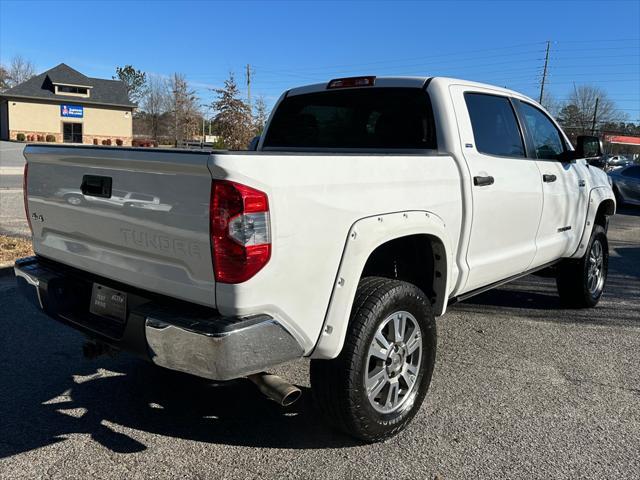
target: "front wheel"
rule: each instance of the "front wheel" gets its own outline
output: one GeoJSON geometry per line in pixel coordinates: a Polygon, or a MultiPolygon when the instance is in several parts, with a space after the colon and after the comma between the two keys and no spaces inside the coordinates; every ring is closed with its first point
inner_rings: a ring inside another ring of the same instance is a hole
{"type": "Polygon", "coordinates": [[[572,307],[587,308],[596,306],[602,295],[605,287],[608,271],[608,242],[604,228],[596,224],[593,229],[585,255],[580,260],[566,260],[558,266],[556,281],[559,294],[562,302],[572,307]]]}
{"type": "Polygon", "coordinates": [[[311,365],[311,379],[312,391],[317,404],[329,422],[344,432],[367,442],[378,442],[399,433],[412,419],[420,408],[429,386],[435,362],[436,342],[436,326],[429,299],[414,285],[396,280],[378,277],[368,277],[361,280],[355,298],[345,345],[339,356],[332,360],[312,360],[311,365]]]}

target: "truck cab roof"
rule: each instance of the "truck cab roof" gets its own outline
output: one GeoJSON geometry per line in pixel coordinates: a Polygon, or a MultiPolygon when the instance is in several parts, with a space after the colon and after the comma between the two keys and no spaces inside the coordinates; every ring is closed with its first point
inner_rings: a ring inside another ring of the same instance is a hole
{"type": "MultiPolygon", "coordinates": [[[[462,85],[486,89],[490,89],[502,94],[520,98],[535,102],[536,101],[518,92],[509,89],[488,84],[461,79],[446,77],[410,76],[387,76],[375,77],[375,81],[372,86],[350,87],[344,88],[423,88],[430,85],[437,85],[442,88],[446,88],[450,85],[462,85]]],[[[291,96],[326,91],[328,85],[332,80],[327,82],[317,83],[293,88],[285,92],[283,96],[291,96]]],[[[347,77],[350,78],[361,78],[359,77],[347,77]]]]}

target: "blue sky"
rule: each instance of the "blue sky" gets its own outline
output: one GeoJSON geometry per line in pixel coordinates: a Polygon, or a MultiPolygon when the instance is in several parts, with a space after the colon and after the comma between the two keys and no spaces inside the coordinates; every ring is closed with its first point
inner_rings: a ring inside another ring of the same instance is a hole
{"type": "Polygon", "coordinates": [[[209,88],[221,85],[230,70],[235,72],[239,82],[244,82],[244,65],[251,64],[254,71],[253,95],[264,95],[270,105],[286,87],[354,75],[449,75],[497,84],[537,97],[546,41],[552,40],[548,89],[559,100],[566,99],[574,84],[590,83],[604,88],[630,120],[640,121],[640,1],[601,1],[387,2],[251,2],[163,1],[37,2],[0,0],[0,59],[5,64],[17,53],[34,62],[40,72],[63,61],[87,75],[110,79],[117,65],[131,64],[149,73],[167,76],[174,72],[184,73],[206,103],[213,98],[209,88]]]}

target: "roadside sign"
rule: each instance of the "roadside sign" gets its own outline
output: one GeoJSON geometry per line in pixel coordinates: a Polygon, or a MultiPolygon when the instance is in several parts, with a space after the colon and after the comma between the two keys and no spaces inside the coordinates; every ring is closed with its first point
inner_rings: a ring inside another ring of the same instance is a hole
{"type": "Polygon", "coordinates": [[[61,116],[66,117],[83,118],[83,106],[77,105],[73,105],[63,104],[60,106],[61,116]]]}

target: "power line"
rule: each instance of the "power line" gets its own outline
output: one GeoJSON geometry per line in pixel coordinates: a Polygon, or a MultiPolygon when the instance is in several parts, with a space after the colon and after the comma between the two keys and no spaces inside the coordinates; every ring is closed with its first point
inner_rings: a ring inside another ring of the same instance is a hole
{"type": "MultiPolygon", "coordinates": [[[[468,50],[456,52],[443,53],[434,55],[415,57],[400,59],[393,59],[376,61],[356,64],[354,63],[312,67],[311,70],[322,69],[320,70],[346,67],[365,66],[388,63],[393,63],[427,59],[444,57],[448,57],[454,55],[466,55],[490,51],[503,50],[508,50],[528,46],[545,44],[545,42],[531,42],[522,44],[500,47],[496,47],[487,49],[473,50],[468,50]]],[[[524,52],[518,52],[513,55],[521,54],[524,52]]],[[[298,69],[302,71],[309,70],[303,68],[304,69],[298,69]]],[[[535,52],[539,52],[537,49],[535,52]]]]}

